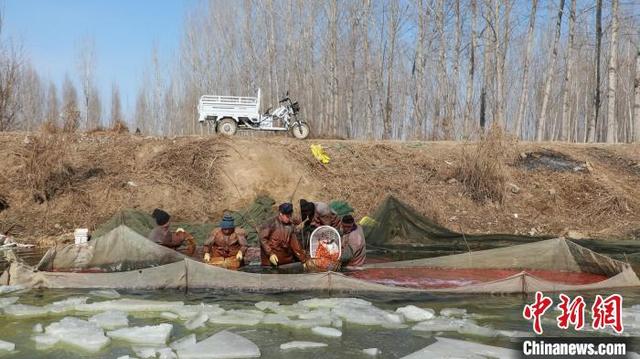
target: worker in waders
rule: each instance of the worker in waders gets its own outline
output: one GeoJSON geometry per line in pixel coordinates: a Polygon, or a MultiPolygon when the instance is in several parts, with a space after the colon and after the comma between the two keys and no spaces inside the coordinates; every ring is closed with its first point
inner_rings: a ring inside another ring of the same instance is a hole
{"type": "Polygon", "coordinates": [[[306,254],[297,238],[295,227],[292,221],[293,207],[292,203],[283,203],[278,208],[279,212],[277,216],[271,219],[260,228],[259,237],[261,248],[261,262],[262,266],[279,266],[292,263],[297,261],[306,262],[306,254]]]}
{"type": "Polygon", "coordinates": [[[204,245],[204,262],[208,263],[215,266],[219,266],[228,269],[237,269],[244,265],[244,260],[246,252],[248,248],[248,244],[245,231],[241,228],[236,227],[232,216],[225,214],[222,219],[218,228],[214,229],[204,245]]]}
{"type": "Polygon", "coordinates": [[[346,215],[341,219],[342,236],[341,240],[342,254],[340,259],[343,267],[347,266],[352,267],[359,267],[364,265],[366,260],[366,246],[364,234],[362,227],[355,223],[354,218],[350,215],[346,215]]]}
{"type": "Polygon", "coordinates": [[[187,232],[182,228],[178,228],[175,233],[170,231],[170,220],[171,216],[166,212],[160,209],[155,209],[152,214],[152,216],[156,222],[156,226],[147,237],[152,241],[160,245],[176,250],[184,244],[186,243],[187,247],[183,252],[190,257],[195,253],[196,247],[196,243],[192,235],[187,232]]]}

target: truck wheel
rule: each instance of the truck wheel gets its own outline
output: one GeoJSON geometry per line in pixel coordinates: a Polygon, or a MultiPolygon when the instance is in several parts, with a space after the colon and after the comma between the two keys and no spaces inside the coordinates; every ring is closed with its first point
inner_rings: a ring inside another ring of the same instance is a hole
{"type": "Polygon", "coordinates": [[[237,129],[237,124],[234,119],[228,118],[224,119],[218,123],[217,128],[217,132],[220,134],[227,136],[232,136],[236,133],[237,129]]]}
{"type": "Polygon", "coordinates": [[[308,124],[304,122],[300,122],[299,124],[294,124],[291,130],[292,133],[295,138],[300,139],[305,139],[309,136],[310,130],[308,124]]]}

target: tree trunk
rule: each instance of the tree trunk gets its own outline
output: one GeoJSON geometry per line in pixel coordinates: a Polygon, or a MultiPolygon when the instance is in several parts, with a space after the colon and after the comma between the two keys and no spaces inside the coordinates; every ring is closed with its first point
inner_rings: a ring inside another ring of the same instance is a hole
{"type": "MultiPolygon", "coordinates": [[[[461,44],[462,28],[462,24],[460,6],[460,0],[456,0],[455,5],[456,26],[455,41],[455,52],[453,72],[452,101],[452,105],[449,114],[450,119],[452,126],[455,124],[457,116],[458,98],[458,86],[460,75],[459,77],[460,59],[461,44]]],[[[455,136],[455,132],[453,135],[455,136]]]]}
{"type": "Polygon", "coordinates": [[[499,128],[504,128],[503,84],[503,59],[501,54],[503,45],[501,43],[502,27],[500,19],[500,10],[502,2],[501,0],[494,0],[494,4],[493,8],[494,12],[494,16],[493,20],[495,29],[494,33],[494,58],[496,81],[495,80],[494,105],[495,121],[499,128]]]}
{"type": "Polygon", "coordinates": [[[602,0],[596,0],[596,40],[595,59],[594,63],[595,69],[595,82],[594,105],[594,115],[589,119],[589,123],[587,127],[586,137],[586,141],[590,143],[597,141],[596,130],[598,123],[600,104],[600,59],[602,35],[602,0]]]}
{"type": "Polygon", "coordinates": [[[369,29],[368,25],[370,20],[371,8],[371,0],[363,0],[363,8],[364,8],[362,32],[363,50],[363,70],[365,73],[366,98],[367,102],[365,106],[366,136],[370,139],[374,138],[373,129],[373,120],[372,116],[373,110],[373,94],[372,87],[373,81],[371,77],[373,72],[369,67],[370,65],[369,40],[369,29]]]}
{"type": "Polygon", "coordinates": [[[476,38],[477,14],[477,7],[476,0],[471,0],[472,21],[471,36],[471,40],[469,54],[468,76],[466,88],[466,109],[463,128],[463,137],[468,140],[470,133],[470,131],[473,102],[473,90],[474,84],[475,62],[476,38]]]}
{"type": "Polygon", "coordinates": [[[447,103],[448,85],[447,81],[445,52],[446,44],[444,24],[444,0],[438,0],[437,17],[437,23],[439,38],[440,39],[439,46],[438,75],[438,97],[436,100],[436,114],[435,118],[438,125],[442,130],[444,139],[449,139],[450,133],[447,118],[448,114],[445,113],[445,108],[447,103]]]}
{"type": "Polygon", "coordinates": [[[419,139],[422,137],[423,130],[424,110],[422,106],[423,102],[423,85],[425,78],[425,68],[426,62],[424,58],[424,45],[426,34],[426,12],[424,4],[423,5],[424,0],[417,0],[416,5],[418,13],[418,35],[416,38],[415,47],[415,54],[413,68],[413,78],[415,85],[415,90],[413,98],[413,116],[415,120],[414,138],[419,139]]]}
{"type": "Polygon", "coordinates": [[[542,106],[538,122],[536,134],[536,140],[540,142],[545,138],[545,127],[547,116],[547,112],[551,90],[551,86],[557,58],[557,48],[560,36],[563,11],[565,0],[560,0],[556,25],[556,27],[549,64],[547,64],[547,72],[545,78],[545,82],[542,106]]]}
{"type": "Polygon", "coordinates": [[[635,74],[634,89],[635,97],[634,110],[634,114],[633,116],[634,120],[633,129],[634,133],[633,140],[636,143],[640,143],[640,49],[638,49],[636,56],[636,63],[635,74]]]}
{"type": "Polygon", "coordinates": [[[616,100],[617,78],[617,60],[618,48],[617,44],[618,32],[618,0],[612,0],[612,30],[609,62],[608,69],[608,88],[607,95],[608,99],[607,116],[607,130],[606,143],[616,143],[617,141],[618,129],[616,115],[616,100]]]}
{"type": "Polygon", "coordinates": [[[527,44],[523,64],[523,71],[522,84],[515,127],[515,135],[521,138],[523,137],[522,126],[524,120],[525,106],[528,98],[529,84],[529,65],[533,42],[533,35],[534,33],[536,16],[538,0],[532,0],[532,3],[527,34],[527,44]]]}
{"type": "Polygon", "coordinates": [[[338,15],[337,0],[331,0],[330,6],[329,23],[329,61],[330,90],[331,102],[329,111],[332,111],[329,115],[331,134],[334,136],[338,135],[337,130],[338,106],[338,72],[337,43],[338,39],[337,20],[338,15]]]}
{"type": "Polygon", "coordinates": [[[569,123],[571,120],[569,117],[570,105],[569,101],[571,96],[569,90],[573,67],[573,61],[575,56],[574,45],[575,26],[576,8],[576,0],[571,0],[569,19],[569,27],[568,50],[566,53],[566,68],[563,91],[563,100],[562,115],[560,123],[561,129],[560,141],[565,141],[569,139],[569,123]]]}

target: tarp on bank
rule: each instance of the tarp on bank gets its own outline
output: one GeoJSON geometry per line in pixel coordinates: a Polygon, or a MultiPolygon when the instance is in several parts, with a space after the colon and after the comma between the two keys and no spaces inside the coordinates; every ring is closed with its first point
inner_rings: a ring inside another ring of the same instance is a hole
{"type": "MultiPolygon", "coordinates": [[[[446,288],[428,289],[409,288],[398,285],[381,284],[368,280],[354,278],[341,273],[285,274],[266,274],[231,271],[212,266],[183,257],[177,257],[175,262],[156,266],[125,271],[96,273],[92,271],[77,273],[41,271],[15,260],[0,279],[2,284],[49,288],[118,288],[122,289],[207,288],[247,291],[328,291],[351,292],[418,292],[489,293],[509,293],[532,292],[539,290],[550,291],[563,291],[601,289],[636,286],[640,285],[640,281],[628,264],[599,254],[564,239],[551,239],[526,244],[433,258],[367,265],[365,269],[436,268],[440,271],[468,268],[478,270],[501,269],[518,270],[516,274],[483,282],[465,283],[446,288]],[[589,273],[602,276],[601,281],[576,285],[559,280],[548,280],[532,275],[530,271],[540,269],[550,270],[560,273],[589,273]]],[[[125,226],[119,226],[99,239],[109,238],[124,250],[131,247],[138,248],[143,246],[153,252],[163,254],[166,249],[148,240],[125,226]]],[[[97,257],[88,258],[88,263],[99,263],[106,254],[93,252],[97,257]]],[[[111,253],[123,253],[119,250],[111,253]]]]}

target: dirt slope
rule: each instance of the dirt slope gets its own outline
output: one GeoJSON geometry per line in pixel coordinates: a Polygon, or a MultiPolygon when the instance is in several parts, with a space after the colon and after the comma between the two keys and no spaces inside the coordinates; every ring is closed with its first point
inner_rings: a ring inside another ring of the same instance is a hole
{"type": "Polygon", "coordinates": [[[473,144],[449,142],[401,143],[318,140],[302,141],[279,137],[253,138],[186,137],[166,139],[107,134],[44,137],[22,133],[0,134],[0,205],[5,201],[9,209],[0,210],[0,231],[7,231],[19,238],[37,240],[70,233],[76,226],[94,227],[122,208],[138,208],[148,211],[162,206],[178,219],[199,222],[217,220],[226,208],[242,208],[258,194],[268,194],[278,201],[302,198],[321,200],[344,199],[350,202],[359,217],[370,213],[386,195],[395,195],[445,226],[467,232],[546,233],[560,235],[572,231],[603,238],[640,238],[640,145],[587,145],[511,143],[505,166],[508,183],[505,200],[500,204],[472,200],[461,183],[453,178],[463,152],[474,150],[473,144]],[[546,151],[583,166],[579,171],[553,169],[538,154],[546,151]],[[320,164],[310,153],[309,146],[312,142],[322,144],[332,160],[328,165],[320,164]]]}

